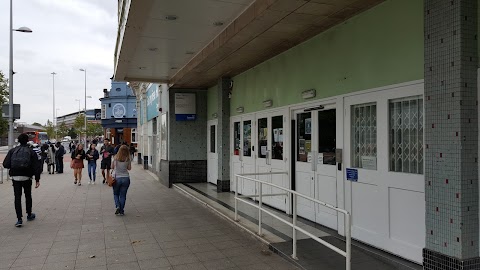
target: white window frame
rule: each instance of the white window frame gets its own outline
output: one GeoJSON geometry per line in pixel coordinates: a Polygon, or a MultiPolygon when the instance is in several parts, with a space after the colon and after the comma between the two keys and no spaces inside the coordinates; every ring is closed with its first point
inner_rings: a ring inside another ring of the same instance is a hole
{"type": "Polygon", "coordinates": [[[106,104],[102,104],[101,107],[101,119],[105,119],[107,118],[106,115],[106,104]]]}
{"type": "Polygon", "coordinates": [[[138,138],[137,135],[138,137],[137,129],[135,128],[131,128],[131,143],[137,143],[138,139],[138,138]],[[136,138],[135,139],[135,140],[132,139],[136,138]]]}

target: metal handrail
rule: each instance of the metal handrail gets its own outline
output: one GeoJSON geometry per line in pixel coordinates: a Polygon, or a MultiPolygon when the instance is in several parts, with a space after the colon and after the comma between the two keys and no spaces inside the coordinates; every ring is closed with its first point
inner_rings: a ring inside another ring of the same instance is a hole
{"type": "Polygon", "coordinates": [[[274,184],[249,177],[247,176],[271,175],[288,174],[288,172],[271,172],[269,173],[257,173],[235,174],[235,220],[239,222],[238,215],[238,201],[245,203],[258,209],[258,235],[262,236],[262,213],[265,213],[284,223],[292,228],[293,252],[292,257],[297,260],[297,231],[299,231],[341,255],[345,257],[346,263],[346,270],[351,270],[351,214],[347,211],[316,199],[312,198],[293,190],[274,184]],[[346,250],[344,251],[325,241],[302,228],[297,226],[297,198],[298,196],[336,211],[344,214],[345,222],[344,231],[346,239],[346,250]],[[293,204],[293,221],[291,222],[286,220],[266,209],[262,208],[263,202],[262,197],[271,196],[282,196],[292,194],[293,204]],[[258,183],[258,195],[238,195],[238,179],[240,178],[258,183]],[[262,194],[262,185],[267,185],[287,192],[288,193],[270,194],[262,194]],[[258,198],[258,205],[242,198],[258,198]]]}

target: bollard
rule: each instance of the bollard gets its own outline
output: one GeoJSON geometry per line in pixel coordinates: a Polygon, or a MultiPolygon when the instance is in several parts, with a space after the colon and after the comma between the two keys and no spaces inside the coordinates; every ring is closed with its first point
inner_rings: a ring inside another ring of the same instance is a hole
{"type": "Polygon", "coordinates": [[[139,166],[140,165],[142,164],[142,158],[141,153],[138,153],[137,156],[139,166]]]}
{"type": "Polygon", "coordinates": [[[0,184],[3,184],[4,172],[4,168],[2,167],[0,167],[0,174],[1,172],[0,180],[0,184]]]}
{"type": "Polygon", "coordinates": [[[148,156],[144,156],[143,162],[144,166],[144,169],[147,170],[148,170],[148,156]]]}

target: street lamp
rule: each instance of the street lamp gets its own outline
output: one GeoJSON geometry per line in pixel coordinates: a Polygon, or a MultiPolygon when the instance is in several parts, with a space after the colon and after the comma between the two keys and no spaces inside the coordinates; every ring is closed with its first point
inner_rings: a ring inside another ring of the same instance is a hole
{"type": "Polygon", "coordinates": [[[57,124],[58,126],[57,116],[58,118],[58,112],[60,109],[61,108],[57,108],[55,109],[55,113],[54,117],[56,125],[55,126],[55,139],[58,139],[57,131],[58,129],[57,124]]]}
{"type": "Polygon", "coordinates": [[[13,73],[14,75],[13,66],[13,33],[14,31],[26,33],[30,33],[33,31],[27,27],[21,27],[17,29],[13,29],[13,5],[12,0],[10,0],[10,36],[9,34],[10,39],[9,62],[9,116],[8,120],[9,124],[8,141],[8,148],[11,149],[14,143],[13,133],[14,129],[13,125],[14,121],[13,116],[13,73]]]}
{"type": "Polygon", "coordinates": [[[54,72],[50,73],[52,74],[53,82],[52,90],[53,94],[53,105],[52,110],[53,108],[53,120],[52,120],[54,127],[56,124],[56,119],[55,115],[56,117],[55,108],[55,77],[56,73],[54,72]]]}
{"type": "Polygon", "coordinates": [[[86,109],[87,89],[86,87],[87,83],[87,70],[83,68],[80,68],[82,69],[78,69],[82,72],[84,72],[85,76],[85,82],[84,84],[85,88],[84,95],[85,101],[85,105],[84,110],[85,108],[84,115],[84,122],[85,136],[84,145],[86,146],[87,135],[86,134],[87,122],[86,113],[86,109]]]}

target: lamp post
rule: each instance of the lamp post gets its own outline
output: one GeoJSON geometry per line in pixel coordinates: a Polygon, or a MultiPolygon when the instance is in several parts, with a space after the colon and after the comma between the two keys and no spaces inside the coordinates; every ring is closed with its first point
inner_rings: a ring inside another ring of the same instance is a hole
{"type": "Polygon", "coordinates": [[[56,126],[56,119],[55,102],[55,77],[56,73],[54,72],[50,73],[52,74],[53,84],[52,83],[53,100],[53,108],[52,106],[53,114],[53,118],[52,123],[55,128],[56,126]]]}
{"type": "Polygon", "coordinates": [[[57,116],[58,118],[58,111],[61,109],[57,108],[55,110],[55,115],[54,117],[56,125],[55,128],[55,139],[58,139],[57,131],[58,129],[57,124],[58,126],[57,116]]]}
{"type": "Polygon", "coordinates": [[[87,135],[86,134],[87,123],[86,112],[86,108],[87,90],[86,86],[87,82],[87,70],[83,68],[80,69],[80,71],[84,72],[85,77],[85,81],[84,86],[85,86],[84,95],[85,106],[84,107],[84,129],[85,133],[84,146],[86,146],[87,135]]]}
{"type": "Polygon", "coordinates": [[[13,31],[21,32],[26,33],[30,33],[33,31],[27,27],[22,27],[17,29],[13,29],[13,5],[12,0],[10,0],[10,26],[9,30],[10,30],[9,36],[10,40],[9,59],[9,116],[8,121],[9,125],[8,140],[8,148],[11,149],[14,143],[13,132],[14,128],[13,125],[14,121],[13,116],[13,73],[14,75],[13,66],[13,31]]]}

